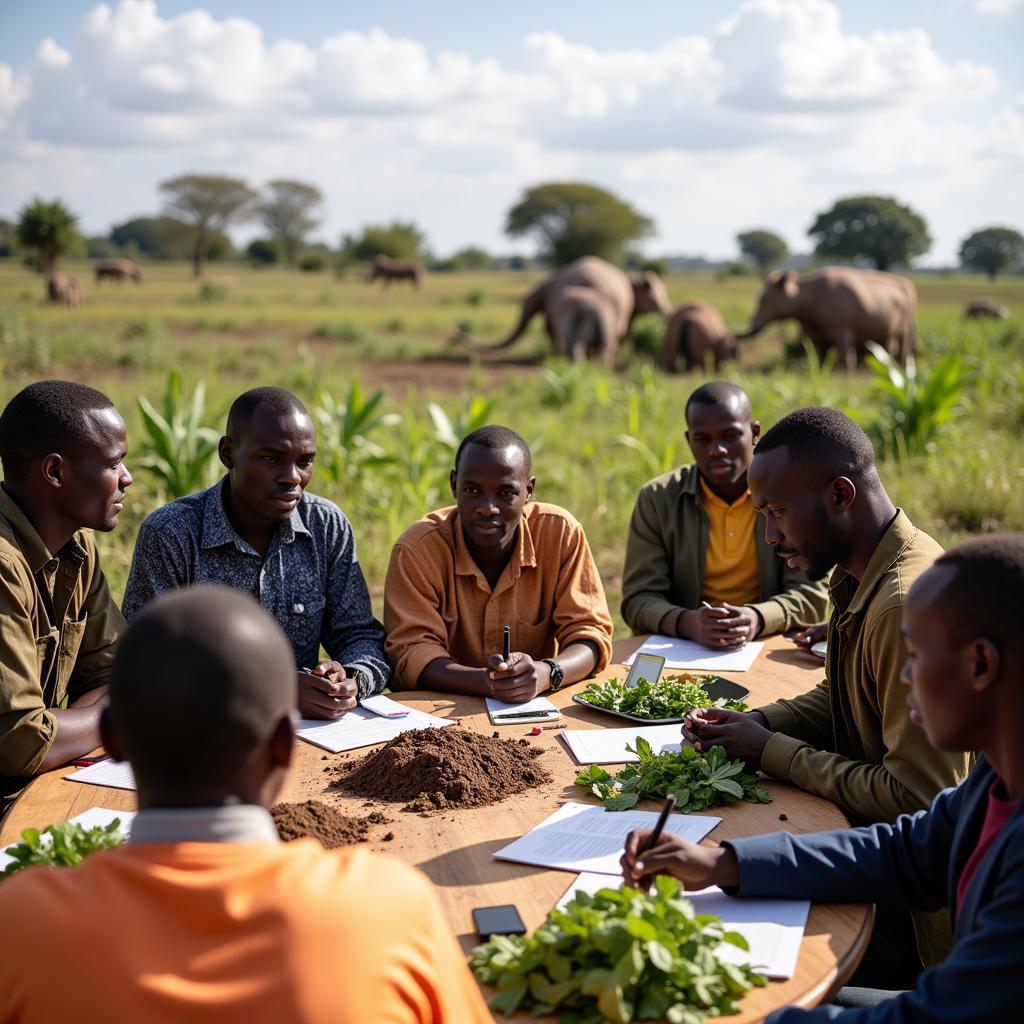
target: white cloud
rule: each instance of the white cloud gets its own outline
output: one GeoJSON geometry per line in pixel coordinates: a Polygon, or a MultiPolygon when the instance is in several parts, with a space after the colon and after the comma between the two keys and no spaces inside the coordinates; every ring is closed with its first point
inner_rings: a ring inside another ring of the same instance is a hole
{"type": "Polygon", "coordinates": [[[837,5],[827,0],[745,0],[710,33],[657,40],[645,49],[597,50],[551,31],[526,33],[517,52],[503,61],[429,49],[423,42],[378,31],[338,33],[315,44],[266,40],[258,24],[246,18],[215,18],[203,9],[163,18],[155,0],[123,0],[116,6],[101,3],[85,16],[67,50],[45,38],[28,67],[18,71],[0,63],[0,189],[20,199],[27,188],[67,189],[93,227],[157,207],[156,182],[186,169],[241,174],[255,183],[279,175],[306,177],[326,190],[331,233],[375,216],[421,218],[438,250],[472,241],[509,249],[500,232],[505,210],[524,186],[548,177],[577,177],[621,190],[660,224],[659,248],[727,253],[735,230],[751,222],[780,223],[800,247],[812,205],[850,189],[892,192],[961,179],[972,158],[982,159],[992,181],[1024,160],[1024,100],[996,115],[976,116],[980,101],[999,89],[993,68],[939,55],[923,28],[856,35],[845,31],[837,5]]]}
{"type": "Polygon", "coordinates": [[[983,14],[1000,16],[1010,14],[1021,4],[1021,0],[972,0],[971,6],[978,12],[983,14]]]}

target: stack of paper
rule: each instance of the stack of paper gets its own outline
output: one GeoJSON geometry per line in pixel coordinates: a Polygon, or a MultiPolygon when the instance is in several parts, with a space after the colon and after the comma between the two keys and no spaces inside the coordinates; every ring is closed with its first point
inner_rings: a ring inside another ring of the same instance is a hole
{"type": "MultiPolygon", "coordinates": [[[[639,811],[610,812],[601,807],[569,802],[531,831],[494,854],[494,858],[568,871],[590,871],[608,875],[621,875],[619,860],[629,832],[637,828],[654,828],[659,812],[639,811]]],[[[716,816],[673,814],[669,816],[666,829],[696,844],[723,820],[716,816]]]]}
{"type": "Polygon", "coordinates": [[[666,657],[665,668],[670,669],[715,672],[715,673],[748,671],[764,645],[760,642],[751,642],[740,648],[726,651],[710,649],[690,640],[654,634],[646,641],[624,662],[630,666],[638,654],[644,653],[666,657]]]}
{"type": "Polygon", "coordinates": [[[635,749],[637,736],[641,736],[649,742],[656,754],[666,751],[679,752],[682,740],[680,724],[652,726],[638,726],[622,728],[604,728],[584,730],[565,730],[561,735],[579,764],[617,764],[640,761],[637,755],[626,750],[627,744],[635,749]]]}
{"type": "MultiPolygon", "coordinates": [[[[131,824],[137,812],[133,811],[118,811],[106,808],[94,807],[70,819],[71,822],[77,823],[86,828],[109,825],[114,819],[119,819],[121,833],[127,838],[130,832],[131,824]]],[[[0,872],[15,859],[4,850],[0,850],[0,872]]],[[[51,837],[45,834],[41,840],[48,843],[51,837]]]]}
{"type": "Polygon", "coordinates": [[[105,759],[71,774],[64,776],[64,780],[135,791],[136,787],[133,773],[129,763],[105,759]]]}
{"type": "Polygon", "coordinates": [[[544,697],[536,697],[529,701],[522,703],[511,703],[488,697],[485,700],[488,714],[492,716],[524,716],[536,714],[554,713],[559,710],[550,700],[544,697]]]}
{"type": "MultiPolygon", "coordinates": [[[[747,952],[727,943],[722,943],[716,951],[720,958],[735,964],[750,964],[771,978],[785,979],[793,975],[811,903],[801,900],[743,899],[729,896],[716,886],[705,889],[686,893],[698,915],[715,915],[721,918],[726,931],[736,931],[747,939],[750,948],[747,952]]],[[[579,875],[556,905],[563,908],[578,890],[592,894],[603,888],[617,887],[620,881],[599,873],[587,872],[579,875]]]]}
{"type": "Polygon", "coordinates": [[[323,721],[306,719],[300,720],[297,734],[301,739],[334,753],[387,742],[406,731],[427,728],[440,728],[453,725],[453,721],[438,718],[415,709],[408,709],[408,714],[403,717],[394,719],[381,717],[361,708],[355,708],[336,721],[323,721]]]}

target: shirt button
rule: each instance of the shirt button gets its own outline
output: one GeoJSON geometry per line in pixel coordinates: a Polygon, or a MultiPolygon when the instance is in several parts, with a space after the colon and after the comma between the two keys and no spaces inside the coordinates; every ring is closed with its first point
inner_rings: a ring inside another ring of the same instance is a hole
{"type": "Polygon", "coordinates": [[[304,611],[304,604],[296,602],[292,606],[292,612],[296,614],[302,614],[304,611]]]}

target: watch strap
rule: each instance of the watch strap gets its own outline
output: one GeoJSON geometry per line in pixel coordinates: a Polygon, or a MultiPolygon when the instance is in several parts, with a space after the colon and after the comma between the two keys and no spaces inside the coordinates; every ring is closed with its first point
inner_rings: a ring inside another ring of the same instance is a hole
{"type": "Polygon", "coordinates": [[[550,674],[550,689],[555,692],[563,685],[564,677],[564,671],[557,661],[553,659],[541,659],[545,664],[549,666],[550,674]]]}

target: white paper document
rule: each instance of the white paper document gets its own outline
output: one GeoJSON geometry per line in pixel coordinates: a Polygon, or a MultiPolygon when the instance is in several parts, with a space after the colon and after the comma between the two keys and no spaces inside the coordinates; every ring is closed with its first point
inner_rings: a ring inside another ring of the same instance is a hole
{"type": "Polygon", "coordinates": [[[682,740],[680,724],[580,730],[565,730],[560,734],[579,764],[613,764],[639,762],[639,756],[626,750],[627,744],[635,748],[638,735],[644,737],[651,745],[656,754],[664,751],[679,752],[682,740]]]}
{"type": "Polygon", "coordinates": [[[544,697],[537,697],[524,703],[515,703],[505,702],[488,696],[485,700],[488,714],[506,715],[554,712],[559,709],[548,699],[544,697]]]}
{"type": "MultiPolygon", "coordinates": [[[[750,964],[770,978],[785,979],[793,975],[810,908],[810,902],[802,900],[744,899],[729,896],[716,886],[684,894],[692,901],[696,914],[720,916],[725,930],[740,932],[747,940],[751,950],[745,951],[728,943],[721,943],[716,952],[722,959],[735,964],[750,964]]],[[[619,881],[594,872],[586,872],[579,875],[556,905],[563,908],[578,890],[592,894],[603,888],[616,887],[619,881]]]]}
{"type": "Polygon", "coordinates": [[[133,773],[130,765],[127,761],[121,762],[107,759],[81,769],[64,777],[65,780],[128,790],[135,790],[136,786],[133,773]]]}
{"type": "Polygon", "coordinates": [[[714,673],[748,671],[764,645],[760,642],[750,642],[741,648],[729,651],[712,650],[690,640],[654,634],[625,661],[625,665],[631,665],[638,654],[644,653],[666,657],[665,669],[716,672],[714,673]]]}
{"type": "Polygon", "coordinates": [[[356,708],[336,721],[301,719],[296,733],[301,739],[334,753],[388,742],[406,731],[427,728],[438,728],[454,725],[453,721],[442,719],[411,708],[407,716],[393,719],[381,717],[361,708],[356,708]]]}
{"type": "MultiPolygon", "coordinates": [[[[130,832],[131,822],[137,812],[133,811],[118,811],[107,808],[93,807],[69,820],[88,828],[107,825],[117,818],[120,822],[120,831],[127,838],[130,832]]],[[[4,850],[0,850],[0,872],[15,859],[4,850]]],[[[42,842],[51,841],[48,835],[43,835],[42,842]]]]}
{"type": "MultiPolygon", "coordinates": [[[[561,870],[597,872],[604,875],[621,875],[620,859],[628,833],[637,828],[654,827],[658,818],[657,811],[638,811],[608,812],[603,807],[569,802],[528,833],[495,853],[494,858],[561,870]]],[[[695,843],[704,838],[723,819],[713,816],[672,813],[666,825],[668,830],[695,843]]]]}

